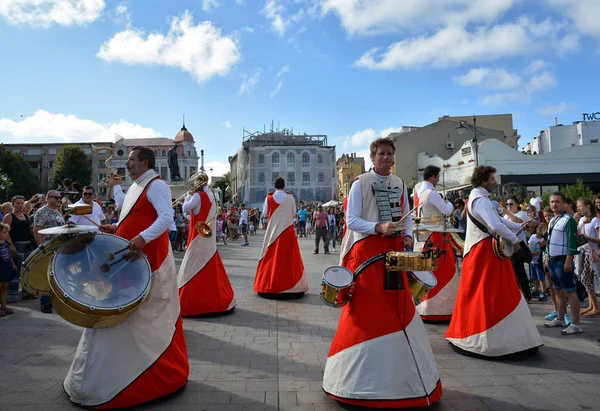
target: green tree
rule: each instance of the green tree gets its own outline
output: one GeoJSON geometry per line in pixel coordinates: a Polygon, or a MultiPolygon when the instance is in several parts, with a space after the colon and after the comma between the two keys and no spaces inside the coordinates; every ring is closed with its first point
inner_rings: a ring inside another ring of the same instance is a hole
{"type": "Polygon", "coordinates": [[[9,199],[14,195],[22,195],[27,198],[40,191],[39,186],[39,179],[32,171],[30,164],[19,154],[7,149],[0,143],[0,170],[3,170],[7,180],[11,182],[11,186],[7,184],[4,190],[0,189],[0,195],[2,199],[9,199]]]}
{"type": "MultiPolygon", "coordinates": [[[[578,178],[575,184],[570,185],[566,185],[560,186],[560,191],[567,197],[571,198],[575,203],[578,198],[585,197],[591,199],[593,199],[595,195],[592,189],[584,183],[582,179],[578,178]]],[[[551,192],[546,192],[541,196],[545,206],[549,206],[549,199],[551,192]]]]}
{"type": "Polygon", "coordinates": [[[215,188],[220,188],[223,196],[223,202],[227,202],[228,201],[226,188],[230,185],[229,180],[230,174],[231,173],[227,172],[224,177],[223,177],[214,183],[213,186],[215,188]]]}
{"type": "Polygon", "coordinates": [[[66,145],[57,156],[54,165],[51,171],[51,177],[55,186],[58,186],[66,178],[79,182],[83,186],[91,184],[91,176],[92,170],[90,157],[88,157],[80,147],[76,145],[66,145]]]}

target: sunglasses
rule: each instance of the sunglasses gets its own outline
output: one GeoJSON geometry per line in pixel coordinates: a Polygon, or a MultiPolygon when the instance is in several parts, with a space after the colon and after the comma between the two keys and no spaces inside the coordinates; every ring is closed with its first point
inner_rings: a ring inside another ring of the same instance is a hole
{"type": "Polygon", "coordinates": [[[86,192],[88,193],[84,192],[83,195],[83,196],[87,196],[85,197],[89,196],[93,196],[93,193],[86,192]]]}
{"type": "Polygon", "coordinates": [[[512,205],[516,205],[516,203],[507,203],[505,204],[511,206],[512,205]]]}
{"type": "Polygon", "coordinates": [[[114,211],[114,208],[107,208],[108,211],[114,211]]]}
{"type": "Polygon", "coordinates": [[[47,196],[47,198],[61,199],[61,196],[47,196]]]}

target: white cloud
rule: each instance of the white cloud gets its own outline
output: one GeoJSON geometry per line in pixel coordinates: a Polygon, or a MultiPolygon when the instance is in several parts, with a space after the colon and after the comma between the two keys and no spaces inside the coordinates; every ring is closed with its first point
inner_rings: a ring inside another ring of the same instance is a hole
{"type": "Polygon", "coordinates": [[[531,100],[530,94],[523,90],[521,91],[501,92],[486,96],[481,99],[481,104],[486,106],[495,107],[506,105],[506,104],[518,102],[523,103],[529,103],[531,100]]]}
{"type": "Polygon", "coordinates": [[[101,16],[105,6],[105,0],[0,0],[0,16],[7,20],[11,24],[20,25],[20,24],[32,26],[48,28],[54,24],[63,26],[84,25],[92,22],[96,20],[101,16]]]}
{"type": "Polygon", "coordinates": [[[283,75],[287,73],[290,69],[290,65],[284,65],[278,72],[276,76],[278,80],[276,88],[270,93],[270,98],[272,98],[276,96],[281,90],[283,86],[283,80],[281,79],[283,75]]]}
{"type": "Polygon", "coordinates": [[[532,62],[524,69],[524,73],[530,75],[531,75],[535,74],[544,69],[548,67],[547,63],[540,59],[539,59],[532,62]]]}
{"type": "Polygon", "coordinates": [[[546,90],[555,86],[556,86],[557,82],[556,78],[552,72],[548,71],[544,71],[540,73],[533,76],[529,81],[527,85],[527,88],[530,92],[542,90],[546,90]]]}
{"type": "Polygon", "coordinates": [[[285,65],[278,71],[277,76],[278,78],[282,76],[290,70],[290,66],[289,65],[285,65]]]}
{"type": "Polygon", "coordinates": [[[211,11],[209,10],[212,8],[216,8],[220,6],[219,0],[202,0],[202,7],[205,12],[211,11]]]}
{"type": "Polygon", "coordinates": [[[232,127],[232,123],[229,121],[225,121],[223,124],[226,128],[231,129],[232,127]]]}
{"type": "Polygon", "coordinates": [[[244,79],[240,87],[239,93],[241,95],[249,93],[251,90],[259,81],[261,70],[260,68],[256,69],[252,76],[243,75],[244,79]]]}
{"type": "Polygon", "coordinates": [[[566,103],[564,102],[560,102],[560,103],[553,105],[547,105],[546,107],[542,108],[537,111],[540,115],[545,116],[555,116],[559,114],[564,114],[570,110],[570,106],[566,103]]]}
{"type": "Polygon", "coordinates": [[[262,11],[265,16],[271,21],[271,27],[282,36],[285,34],[286,25],[282,14],[286,11],[285,7],[280,4],[277,0],[267,0],[264,7],[262,11]]]}
{"type": "Polygon", "coordinates": [[[82,119],[73,115],[57,114],[42,110],[38,110],[32,116],[16,121],[5,118],[0,118],[0,136],[2,141],[15,143],[24,141],[33,142],[72,142],[95,141],[114,142],[116,134],[130,138],[158,137],[158,133],[152,129],[128,122],[122,119],[114,123],[101,124],[88,119],[82,119]]]}
{"type": "Polygon", "coordinates": [[[283,85],[283,81],[281,79],[280,82],[279,80],[275,89],[271,91],[270,96],[270,98],[274,98],[281,90],[283,85]]]}
{"type": "Polygon", "coordinates": [[[243,0],[236,0],[236,4],[240,5],[244,4],[243,0]]]}
{"type": "Polygon", "coordinates": [[[518,74],[502,69],[492,69],[480,67],[471,70],[463,76],[455,77],[455,81],[462,86],[479,86],[490,89],[513,89],[520,86],[522,83],[522,79],[518,74]]]}
{"type": "Polygon", "coordinates": [[[594,37],[600,37],[600,26],[598,23],[598,16],[600,16],[600,3],[596,0],[579,0],[575,1],[571,0],[550,0],[549,4],[556,9],[556,11],[566,16],[571,20],[572,24],[570,25],[573,30],[576,30],[580,33],[594,37]]]}
{"type": "Polygon", "coordinates": [[[372,128],[361,130],[357,132],[350,136],[350,135],[344,137],[343,146],[344,149],[348,149],[361,148],[368,147],[372,141],[380,137],[387,137],[390,133],[399,131],[402,129],[399,127],[390,127],[378,132],[372,128]]]}
{"type": "Polygon", "coordinates": [[[239,60],[241,56],[238,44],[230,37],[221,35],[221,30],[208,21],[194,25],[193,17],[189,11],[185,11],[181,17],[173,17],[168,34],[155,33],[147,35],[138,30],[130,29],[119,32],[101,46],[97,56],[102,59],[109,62],[117,61],[127,64],[161,65],[178,68],[192,75],[199,82],[207,80],[214,76],[227,74],[230,70],[239,60]]]}
{"type": "Polygon", "coordinates": [[[128,8],[127,4],[124,2],[119,4],[115,7],[113,15],[111,16],[112,20],[118,24],[122,24],[129,28],[131,27],[131,15],[128,8]]]}
{"type": "Polygon", "coordinates": [[[211,161],[205,163],[204,167],[207,174],[211,175],[210,169],[212,168],[213,169],[212,174],[214,176],[223,176],[228,172],[230,171],[230,167],[229,163],[226,163],[218,161],[211,161]]]}
{"type": "Polygon", "coordinates": [[[508,10],[514,5],[515,0],[497,0],[493,1],[483,0],[410,0],[406,1],[390,0],[316,0],[320,6],[322,14],[333,13],[339,17],[343,27],[351,34],[360,34],[365,35],[385,32],[423,28],[439,27],[441,25],[463,25],[469,23],[489,23],[495,20],[508,10]]]}

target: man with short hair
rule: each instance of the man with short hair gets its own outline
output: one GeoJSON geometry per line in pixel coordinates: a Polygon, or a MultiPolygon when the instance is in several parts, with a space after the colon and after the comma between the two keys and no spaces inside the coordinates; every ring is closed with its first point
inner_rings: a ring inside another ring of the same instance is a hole
{"type": "Polygon", "coordinates": [[[580,302],[577,296],[575,275],[573,271],[573,257],[578,254],[577,247],[577,224],[571,215],[566,211],[565,196],[559,192],[553,192],[550,197],[550,206],[554,216],[549,224],[546,252],[548,256],[548,267],[552,282],[552,286],[556,293],[557,312],[558,316],[550,322],[543,324],[547,327],[566,327],[565,319],[566,307],[565,297],[569,299],[572,323],[566,328],[561,331],[561,335],[570,335],[584,332],[580,325],[580,302]]]}
{"type": "Polygon", "coordinates": [[[240,217],[239,221],[240,229],[244,239],[244,242],[240,245],[243,246],[247,246],[249,245],[248,238],[248,211],[246,208],[245,202],[240,205],[241,212],[240,213],[240,217]]]}
{"type": "Polygon", "coordinates": [[[313,224],[315,231],[315,249],[313,254],[319,254],[319,249],[320,239],[323,238],[324,249],[324,253],[329,255],[329,243],[328,236],[329,224],[328,217],[327,213],[323,211],[322,205],[319,205],[314,213],[313,218],[313,224]]]}
{"type": "Polygon", "coordinates": [[[306,237],[306,224],[308,212],[303,204],[298,212],[298,220],[300,235],[300,237],[306,237]]]}
{"type": "Polygon", "coordinates": [[[90,220],[97,225],[106,224],[106,219],[103,212],[101,206],[97,202],[93,200],[95,193],[95,189],[91,186],[87,186],[83,188],[82,198],[73,205],[78,206],[91,205],[92,207],[92,213],[85,215],[71,215],[69,222],[74,224],[81,225],[90,225],[90,220]]]}
{"type": "Polygon", "coordinates": [[[254,290],[260,297],[272,299],[289,299],[302,297],[308,289],[308,281],[304,271],[304,267],[293,225],[293,219],[296,214],[296,207],[293,195],[284,191],[286,181],[281,177],[276,177],[274,184],[275,192],[268,194],[263,205],[262,214],[268,216],[268,223],[258,264],[254,284],[254,290]]]}
{"type": "MultiPolygon", "coordinates": [[[[137,145],[130,151],[126,166],[133,183],[127,191],[117,225],[107,224],[101,226],[102,230],[129,240],[129,251],[142,251],[147,257],[152,275],[152,286],[146,299],[125,321],[113,327],[100,329],[86,328],[83,332],[75,357],[63,385],[71,401],[84,407],[119,408],[128,408],[159,398],[177,391],[187,383],[189,368],[186,344],[181,320],[175,263],[168,236],[168,230],[172,220],[171,190],[154,170],[155,158],[152,149],[137,145]]],[[[117,276],[111,284],[132,287],[128,274],[124,270],[106,277],[117,276]]],[[[108,179],[107,185],[115,185],[114,179],[108,179]]]]}
{"type": "Polygon", "coordinates": [[[477,166],[471,178],[472,189],[467,207],[467,227],[460,283],[453,316],[445,337],[455,349],[461,353],[488,358],[509,356],[514,357],[522,357],[536,352],[543,343],[531,316],[529,309],[518,286],[510,259],[497,256],[494,250],[492,234],[506,238],[512,245],[513,253],[519,251],[519,240],[513,231],[517,231],[522,225],[501,218],[497,213],[489,197],[496,183],[495,176],[496,168],[489,166],[477,166]]]}
{"type": "MultiPolygon", "coordinates": [[[[66,224],[61,211],[62,207],[62,198],[58,190],[50,190],[47,194],[47,204],[39,209],[34,216],[33,231],[36,244],[39,246],[58,236],[47,234],[43,235],[39,233],[39,231],[46,228],[59,227],[66,224]]],[[[52,307],[49,295],[45,293],[41,295],[40,302],[40,308],[43,313],[52,313],[52,307]]]]}
{"type": "MultiPolygon", "coordinates": [[[[417,309],[423,321],[431,321],[438,322],[450,320],[453,312],[460,279],[458,273],[455,253],[449,238],[449,234],[443,234],[439,232],[423,231],[418,233],[420,241],[415,244],[414,251],[423,251],[428,240],[432,242],[434,247],[446,252],[438,261],[438,269],[433,272],[437,283],[422,299],[417,309]]],[[[419,201],[419,214],[424,225],[444,226],[445,215],[451,215],[453,208],[452,203],[445,201],[435,188],[440,180],[440,168],[431,164],[425,168],[423,174],[423,181],[416,193],[419,201]]]]}

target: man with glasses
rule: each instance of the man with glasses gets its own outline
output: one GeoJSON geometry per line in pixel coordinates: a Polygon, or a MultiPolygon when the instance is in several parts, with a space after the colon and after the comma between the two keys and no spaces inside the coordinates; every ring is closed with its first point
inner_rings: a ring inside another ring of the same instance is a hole
{"type": "Polygon", "coordinates": [[[92,213],[85,215],[72,215],[69,221],[71,223],[79,225],[90,225],[90,220],[98,225],[105,224],[106,222],[106,218],[103,212],[101,206],[97,202],[93,200],[95,193],[94,187],[88,186],[83,188],[82,198],[74,204],[75,206],[82,205],[92,205],[92,213]]]}
{"type": "MultiPolygon", "coordinates": [[[[524,229],[518,236],[520,246],[519,251],[511,255],[511,260],[515,274],[521,290],[527,302],[530,302],[532,298],[531,291],[529,285],[529,280],[525,268],[525,263],[529,264],[531,262],[532,256],[528,247],[526,233],[524,229]]],[[[525,223],[528,219],[527,213],[519,209],[519,202],[516,196],[509,196],[506,202],[506,207],[501,209],[504,219],[509,220],[515,223],[520,224],[525,223]]]]}
{"type": "MultiPolygon", "coordinates": [[[[34,237],[37,245],[39,246],[57,236],[55,235],[43,235],[38,232],[44,228],[58,227],[66,224],[61,212],[62,200],[60,193],[56,190],[52,190],[47,193],[47,204],[39,209],[35,214],[33,227],[34,237]]],[[[52,307],[50,301],[49,295],[42,295],[40,299],[41,309],[42,313],[52,313],[52,307]]]]}

